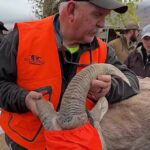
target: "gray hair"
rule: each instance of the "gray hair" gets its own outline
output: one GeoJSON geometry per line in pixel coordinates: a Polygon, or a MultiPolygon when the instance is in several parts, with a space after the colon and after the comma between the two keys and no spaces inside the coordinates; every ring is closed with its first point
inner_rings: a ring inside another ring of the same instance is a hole
{"type": "MultiPolygon", "coordinates": [[[[65,7],[66,7],[69,2],[70,1],[61,2],[61,0],[59,0],[58,4],[59,2],[59,12],[60,14],[65,7]]],[[[79,1],[73,1],[80,6],[81,4],[85,4],[90,3],[88,2],[84,1],[86,2],[82,1],[83,2],[79,1]]]]}
{"type": "Polygon", "coordinates": [[[60,2],[59,0],[60,5],[59,3],[59,14],[61,14],[62,10],[67,6],[68,2],[69,1],[65,2],[60,2]]]}

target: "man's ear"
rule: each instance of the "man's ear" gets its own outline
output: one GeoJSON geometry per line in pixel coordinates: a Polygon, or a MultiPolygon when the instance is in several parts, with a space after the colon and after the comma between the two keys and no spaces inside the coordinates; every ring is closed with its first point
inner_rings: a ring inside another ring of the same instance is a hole
{"type": "Polygon", "coordinates": [[[74,1],[70,1],[67,6],[67,11],[69,18],[70,21],[73,22],[74,18],[75,11],[76,5],[74,1]]]}

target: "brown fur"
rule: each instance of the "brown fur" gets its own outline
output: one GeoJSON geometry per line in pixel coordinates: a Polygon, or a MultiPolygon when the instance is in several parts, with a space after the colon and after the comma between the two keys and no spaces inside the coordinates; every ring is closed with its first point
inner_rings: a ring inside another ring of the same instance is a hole
{"type": "Polygon", "coordinates": [[[143,79],[139,79],[140,83],[141,90],[139,94],[119,103],[110,106],[109,110],[104,117],[100,124],[102,129],[102,131],[108,150],[149,150],[150,148],[150,78],[147,78],[143,79]]]}

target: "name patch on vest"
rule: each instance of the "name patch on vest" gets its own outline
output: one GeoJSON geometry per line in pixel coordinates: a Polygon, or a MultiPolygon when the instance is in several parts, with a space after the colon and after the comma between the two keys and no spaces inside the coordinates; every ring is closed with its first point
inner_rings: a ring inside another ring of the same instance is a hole
{"type": "Polygon", "coordinates": [[[33,54],[31,55],[27,56],[29,57],[24,58],[25,62],[28,62],[29,64],[40,65],[44,64],[45,63],[43,59],[39,56],[33,54]]]}

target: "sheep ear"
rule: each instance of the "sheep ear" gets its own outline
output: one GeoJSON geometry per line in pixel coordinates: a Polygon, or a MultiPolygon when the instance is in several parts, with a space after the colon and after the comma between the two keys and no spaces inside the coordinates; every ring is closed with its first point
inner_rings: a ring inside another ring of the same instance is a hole
{"type": "Polygon", "coordinates": [[[91,115],[94,120],[95,121],[96,121],[100,122],[103,118],[103,117],[107,111],[108,109],[108,103],[106,98],[104,97],[102,98],[100,98],[100,99],[94,107],[90,112],[91,115]]]}

